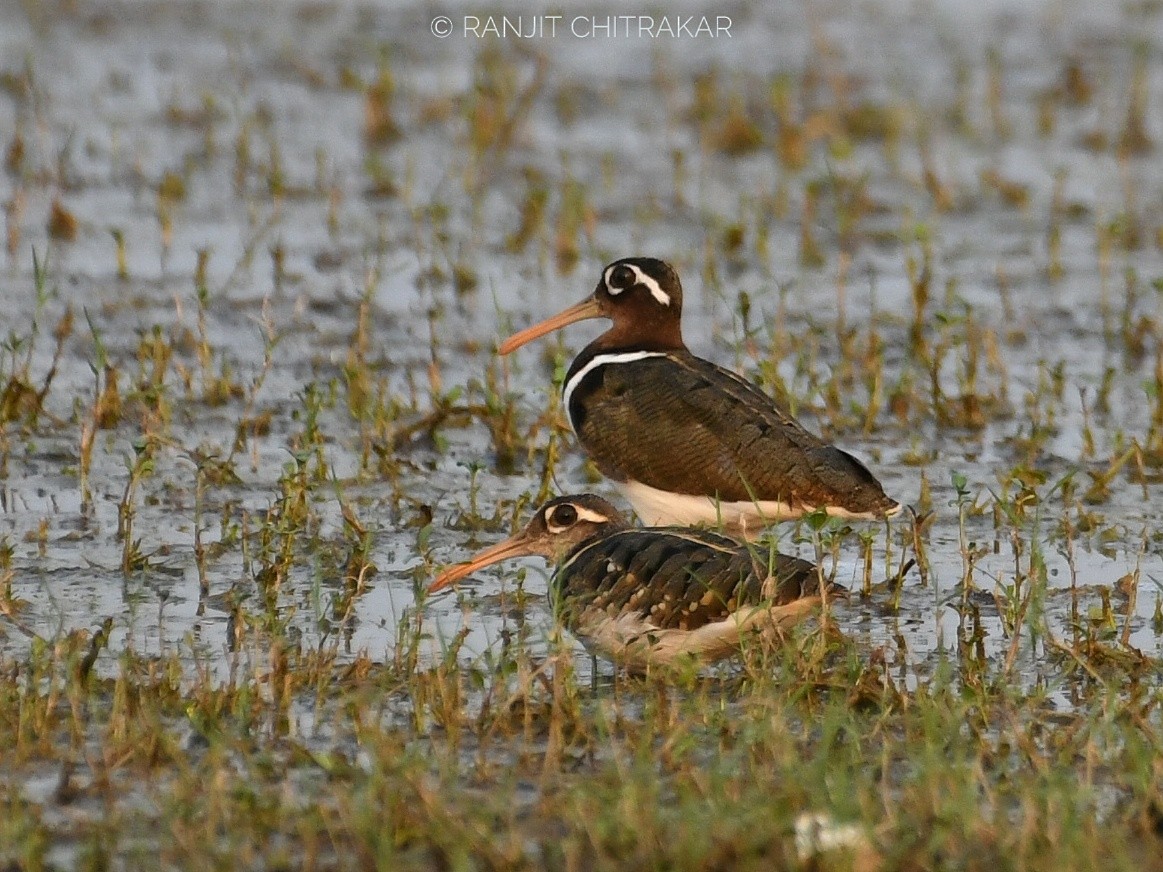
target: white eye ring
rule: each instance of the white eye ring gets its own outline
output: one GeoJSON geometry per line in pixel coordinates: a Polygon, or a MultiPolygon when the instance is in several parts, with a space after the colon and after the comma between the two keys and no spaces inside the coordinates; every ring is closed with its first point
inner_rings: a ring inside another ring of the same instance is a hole
{"type": "Polygon", "coordinates": [[[617,287],[613,286],[611,281],[614,270],[618,268],[619,265],[615,265],[608,268],[604,275],[604,284],[608,293],[612,296],[616,296],[622,293],[627,288],[617,287]]]}
{"type": "Polygon", "coordinates": [[[620,266],[626,266],[635,273],[636,284],[640,284],[646,287],[654,299],[663,306],[671,306],[671,298],[661,287],[655,279],[648,275],[637,265],[630,263],[625,263],[612,266],[607,269],[604,276],[604,284],[610,296],[616,296],[626,289],[613,287],[610,280],[614,269],[620,266]]]}
{"type": "Polygon", "coordinates": [[[546,514],[546,523],[547,527],[551,533],[559,533],[567,529],[577,522],[578,516],[576,507],[568,503],[555,506],[546,514]],[[555,517],[561,510],[569,508],[574,514],[573,519],[566,522],[555,522],[555,517]]]}
{"type": "Polygon", "coordinates": [[[565,503],[554,507],[546,515],[546,526],[550,533],[558,534],[578,524],[579,520],[597,524],[608,523],[610,519],[606,515],[577,504],[565,503]],[[555,523],[554,518],[558,511],[566,505],[575,512],[575,518],[568,523],[555,523]]]}

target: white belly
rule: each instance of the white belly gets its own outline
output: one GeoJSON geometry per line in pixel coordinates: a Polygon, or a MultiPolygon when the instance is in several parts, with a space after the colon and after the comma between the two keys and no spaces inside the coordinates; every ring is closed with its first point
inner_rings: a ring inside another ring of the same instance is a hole
{"type": "Polygon", "coordinates": [[[588,651],[607,657],[633,672],[645,672],[652,666],[669,666],[686,659],[708,663],[739,653],[749,634],[758,631],[768,636],[769,643],[783,638],[783,633],[820,606],[820,596],[802,597],[784,606],[760,605],[742,608],[719,621],[707,624],[694,630],[661,629],[639,614],[632,611],[611,617],[604,609],[586,608],[579,617],[574,631],[588,651]]]}
{"type": "MultiPolygon", "coordinates": [[[[780,521],[796,519],[811,511],[812,508],[794,507],[782,501],[763,500],[755,501],[723,502],[707,496],[669,493],[635,481],[614,482],[646,526],[687,526],[702,525],[721,528],[750,537],[757,537],[767,527],[780,521]]],[[[827,506],[825,511],[832,516],[851,519],[872,519],[874,515],[867,513],[852,513],[842,508],[827,506]]]]}

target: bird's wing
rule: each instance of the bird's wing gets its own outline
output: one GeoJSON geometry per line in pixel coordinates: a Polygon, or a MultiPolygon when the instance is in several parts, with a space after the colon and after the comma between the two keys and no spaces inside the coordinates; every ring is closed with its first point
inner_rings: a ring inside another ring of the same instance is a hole
{"type": "Polygon", "coordinates": [[[786,555],[764,551],[709,532],[679,528],[625,530],[581,548],[560,567],[555,581],[567,627],[571,616],[586,610],[600,610],[613,619],[633,616],[644,630],[691,630],[723,620],[739,609],[768,601],[779,605],[818,594],[818,574],[813,564],[786,555]]]}
{"type": "Polygon", "coordinates": [[[683,352],[601,367],[601,382],[586,392],[586,413],[578,430],[579,439],[603,471],[615,478],[633,480],[667,491],[715,496],[724,501],[780,500],[794,506],[837,506],[856,513],[886,511],[895,506],[866,467],[848,453],[820,441],[753,384],[720,367],[683,352]]]}

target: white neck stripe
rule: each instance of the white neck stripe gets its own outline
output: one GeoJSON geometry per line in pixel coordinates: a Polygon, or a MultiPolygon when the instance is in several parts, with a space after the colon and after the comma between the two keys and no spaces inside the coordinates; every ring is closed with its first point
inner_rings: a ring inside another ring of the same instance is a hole
{"type": "Polygon", "coordinates": [[[571,426],[576,432],[570,412],[570,400],[575,389],[587,375],[599,366],[609,364],[626,363],[654,357],[666,357],[666,352],[638,351],[609,354],[599,354],[590,360],[567,381],[563,389],[562,402],[567,418],[571,426]]]}

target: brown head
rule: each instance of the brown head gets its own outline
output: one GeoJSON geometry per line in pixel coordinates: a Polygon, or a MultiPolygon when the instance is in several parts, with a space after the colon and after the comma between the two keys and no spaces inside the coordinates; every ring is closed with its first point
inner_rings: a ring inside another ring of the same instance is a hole
{"type": "Polygon", "coordinates": [[[682,289],[678,274],[667,262],[655,258],[631,257],[616,261],[605,267],[594,293],[581,302],[548,319],[511,336],[500,345],[499,354],[506,355],[534,339],[578,321],[597,318],[609,318],[614,324],[594,343],[602,348],[632,347],[653,351],[684,348],[681,331],[682,289]]]}
{"type": "Polygon", "coordinates": [[[523,530],[511,537],[471,557],[467,562],[456,565],[442,572],[427,589],[429,593],[438,591],[483,568],[505,559],[527,556],[540,556],[555,564],[561,561],[575,548],[582,543],[628,527],[627,522],[614,506],[601,497],[591,494],[556,497],[541,507],[523,530]]]}

